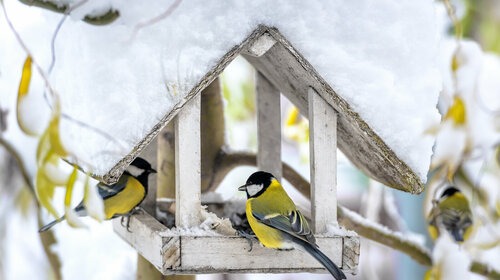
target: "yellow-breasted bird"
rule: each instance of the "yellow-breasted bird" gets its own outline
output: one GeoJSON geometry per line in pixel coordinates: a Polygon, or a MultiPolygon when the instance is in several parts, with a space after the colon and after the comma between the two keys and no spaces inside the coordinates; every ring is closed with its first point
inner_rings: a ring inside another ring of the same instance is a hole
{"type": "Polygon", "coordinates": [[[259,171],[252,174],[246,182],[247,183],[237,189],[241,191],[246,191],[247,196],[246,209],[246,213],[249,224],[259,240],[264,246],[276,249],[287,249],[300,248],[305,250],[321,263],[337,280],[346,279],[344,273],[324,254],[319,250],[312,232],[305,218],[301,213],[281,185],[272,174],[263,171],[259,171]]]}
{"type": "MultiPolygon", "coordinates": [[[[105,219],[110,219],[120,217],[129,216],[132,210],[142,202],[146,196],[148,191],[148,175],[156,172],[147,161],[141,158],[137,158],[130,164],[142,170],[142,172],[137,176],[133,176],[130,172],[126,171],[123,173],[118,182],[112,185],[106,185],[102,183],[98,183],[98,192],[104,203],[104,207],[105,219]]],[[[49,223],[40,229],[39,232],[46,231],[56,224],[64,220],[65,216],[62,217],[49,223]]],[[[82,201],[74,210],[80,216],[86,216],[87,212],[82,201]]]]}
{"type": "Polygon", "coordinates": [[[429,223],[428,229],[431,236],[434,240],[439,236],[439,224],[450,233],[456,242],[462,242],[468,238],[472,229],[472,213],[467,199],[460,191],[460,190],[453,186],[448,186],[443,192],[436,205],[437,209],[432,209],[428,217],[429,223]]]}

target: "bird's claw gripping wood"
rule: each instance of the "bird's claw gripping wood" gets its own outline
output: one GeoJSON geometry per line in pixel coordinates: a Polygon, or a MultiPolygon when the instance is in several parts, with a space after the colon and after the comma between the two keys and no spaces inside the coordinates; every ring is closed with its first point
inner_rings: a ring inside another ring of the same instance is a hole
{"type": "Polygon", "coordinates": [[[250,248],[248,251],[249,252],[251,252],[253,248],[253,242],[259,242],[257,238],[256,237],[245,232],[241,230],[237,230],[237,232],[240,236],[244,237],[248,241],[250,248]]]}
{"type": "Polygon", "coordinates": [[[142,208],[136,207],[130,212],[126,214],[122,215],[121,216],[121,221],[120,221],[122,226],[126,227],[126,230],[129,232],[131,232],[129,228],[130,224],[130,217],[135,214],[144,213],[144,211],[142,208]],[[124,224],[124,220],[126,217],[127,221],[125,225],[124,224]]]}

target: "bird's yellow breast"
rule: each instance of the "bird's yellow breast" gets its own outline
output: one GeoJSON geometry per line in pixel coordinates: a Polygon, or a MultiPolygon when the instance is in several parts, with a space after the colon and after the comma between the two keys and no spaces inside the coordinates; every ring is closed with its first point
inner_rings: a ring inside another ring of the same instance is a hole
{"type": "Polygon", "coordinates": [[[104,201],[105,218],[110,219],[117,214],[125,214],[129,212],[139,204],[143,199],[145,195],[145,190],[141,183],[136,179],[132,177],[129,177],[123,190],[114,196],[109,198],[104,201]]]}
{"type": "Polygon", "coordinates": [[[246,204],[246,213],[249,224],[252,229],[261,243],[266,247],[274,248],[279,249],[283,247],[283,237],[280,231],[258,222],[258,220],[253,216],[252,211],[252,205],[251,201],[254,198],[250,198],[246,204]]]}
{"type": "Polygon", "coordinates": [[[253,216],[253,212],[258,213],[265,216],[270,215],[279,215],[277,214],[287,215],[292,210],[296,209],[295,205],[277,180],[273,180],[271,184],[260,196],[253,198],[249,198],[246,203],[246,213],[249,224],[259,240],[264,246],[277,249],[282,249],[287,246],[284,242],[282,232],[278,230],[261,223],[253,216]]]}

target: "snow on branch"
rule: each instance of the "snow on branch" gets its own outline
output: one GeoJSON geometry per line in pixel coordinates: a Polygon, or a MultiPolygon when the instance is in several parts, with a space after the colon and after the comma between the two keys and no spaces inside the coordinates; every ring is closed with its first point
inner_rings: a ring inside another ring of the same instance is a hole
{"type": "MultiPolygon", "coordinates": [[[[119,12],[111,9],[103,13],[98,15],[86,15],[82,20],[87,23],[94,25],[104,25],[109,24],[116,20],[119,16],[119,12]]],[[[49,10],[54,12],[61,13],[66,13],[68,9],[72,9],[67,5],[62,5],[49,0],[48,1],[36,0],[18,0],[22,3],[29,6],[33,6],[49,10]]]]}

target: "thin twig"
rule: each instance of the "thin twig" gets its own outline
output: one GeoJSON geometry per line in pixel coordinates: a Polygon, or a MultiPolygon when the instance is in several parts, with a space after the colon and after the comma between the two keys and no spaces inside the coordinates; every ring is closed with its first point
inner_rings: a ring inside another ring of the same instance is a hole
{"type": "MultiPolygon", "coordinates": [[[[63,24],[67,18],[67,17],[71,12],[80,7],[84,4],[88,2],[88,0],[82,0],[73,6],[66,9],[62,18],[59,22],[53,34],[51,41],[51,62],[48,70],[48,74],[50,77],[50,73],[51,74],[56,61],[55,46],[55,42],[58,34],[63,24]]],[[[50,108],[51,110],[53,105],[49,102],[48,97],[45,90],[44,91],[44,98],[50,108]]]]}
{"type": "Polygon", "coordinates": [[[2,137],[0,137],[0,146],[3,146],[11,156],[15,159],[20,171],[23,178],[26,184],[29,188],[34,197],[36,197],[35,190],[33,183],[25,165],[20,155],[14,147],[7,141],[2,137]]]}
{"type": "Polygon", "coordinates": [[[14,27],[8,15],[3,1],[0,1],[5,19],[14,35],[15,35],[16,39],[26,53],[30,56],[32,60],[32,64],[36,66],[35,67],[44,81],[46,87],[49,91],[53,98],[56,94],[52,87],[51,86],[49,80],[47,76],[41,67],[37,62],[28,48],[24,42],[21,38],[19,34],[14,27]]]}
{"type": "Polygon", "coordinates": [[[455,33],[457,42],[458,41],[460,41],[462,37],[462,26],[460,21],[456,15],[455,9],[450,0],[443,0],[443,2],[444,4],[448,15],[452,21],[455,27],[455,33]]]}
{"type": "MultiPolygon", "coordinates": [[[[52,231],[48,231],[40,235],[42,245],[51,266],[54,272],[55,279],[62,279],[60,269],[61,265],[60,260],[58,255],[50,249],[55,242],[56,244],[56,240],[52,231]]],[[[7,151],[15,160],[18,168],[26,185],[30,191],[34,198],[37,198],[36,194],[34,184],[20,155],[12,145],[7,141],[4,138],[0,137],[0,145],[4,147],[7,151]]],[[[40,204],[39,204],[37,199],[34,199],[35,203],[37,207],[38,223],[40,227],[44,225],[43,224],[41,218],[40,204]]]]}
{"type": "Polygon", "coordinates": [[[166,18],[172,14],[182,1],[183,0],[175,0],[175,2],[171,5],[170,5],[168,9],[159,15],[150,19],[147,20],[139,23],[134,27],[132,34],[129,41],[133,41],[138,31],[143,28],[154,24],[166,18]]]}

